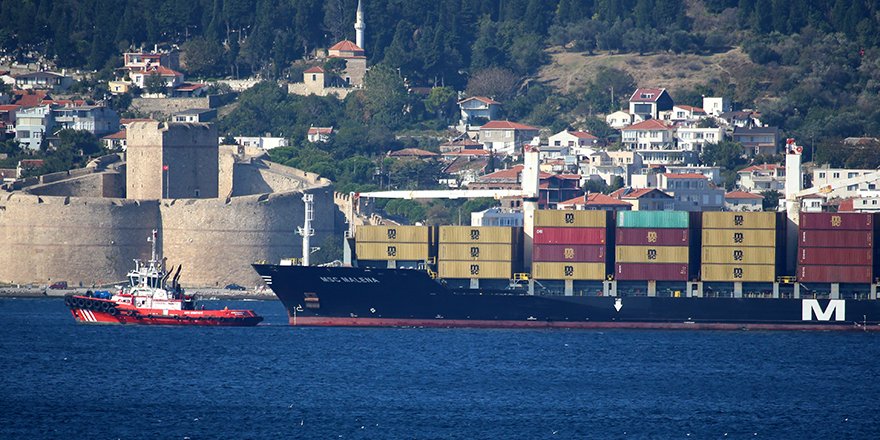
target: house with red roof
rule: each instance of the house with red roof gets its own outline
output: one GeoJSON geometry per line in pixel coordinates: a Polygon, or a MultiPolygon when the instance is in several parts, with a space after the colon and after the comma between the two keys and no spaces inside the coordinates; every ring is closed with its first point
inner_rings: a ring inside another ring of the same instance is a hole
{"type": "Polygon", "coordinates": [[[766,191],[784,191],[785,183],[785,167],[777,164],[760,164],[750,166],[738,171],[738,185],[743,191],[755,193],[766,191]]]}
{"type": "Polygon", "coordinates": [[[0,122],[3,126],[2,133],[14,133],[14,130],[16,122],[16,112],[21,108],[19,105],[11,104],[5,105],[0,105],[0,122]]]}
{"type": "MultiPolygon", "coordinates": [[[[561,201],[568,200],[584,193],[580,185],[581,176],[577,174],[555,174],[539,172],[539,194],[538,207],[544,209],[553,208],[561,201]]],[[[523,165],[517,165],[511,168],[498,171],[482,176],[468,185],[468,189],[522,189],[522,176],[523,165]]]]}
{"type": "Polygon", "coordinates": [[[466,136],[462,136],[462,138],[450,141],[440,145],[440,151],[444,153],[469,150],[488,151],[483,149],[483,144],[472,140],[466,136]]]}
{"type": "Polygon", "coordinates": [[[665,88],[638,88],[631,96],[629,100],[629,114],[633,115],[637,115],[644,120],[653,119],[658,119],[660,116],[660,112],[673,109],[674,101],[668,93],[665,88]]]}
{"type": "Polygon", "coordinates": [[[590,133],[585,131],[574,131],[564,130],[549,137],[548,142],[548,147],[553,148],[559,147],[566,148],[567,152],[562,155],[574,155],[582,157],[586,157],[593,153],[599,146],[599,139],[590,133]]]}
{"type": "Polygon", "coordinates": [[[523,147],[539,135],[539,128],[505,120],[501,121],[497,120],[486,123],[479,128],[479,141],[483,144],[485,149],[510,155],[519,155],[523,147]]]}
{"type": "Polygon", "coordinates": [[[627,211],[632,210],[633,205],[629,203],[613,197],[600,193],[586,193],[586,194],[561,202],[557,204],[557,209],[590,210],[621,211],[627,211]]]}
{"type": "Polygon", "coordinates": [[[725,194],[725,199],[724,206],[726,211],[754,212],[763,210],[763,196],[757,194],[740,191],[733,191],[725,194]]]}
{"type": "Polygon", "coordinates": [[[724,190],[715,186],[706,175],[697,173],[664,173],[658,176],[658,188],[674,197],[676,205],[676,210],[685,211],[721,211],[724,207],[724,190]]]}
{"type": "Polygon", "coordinates": [[[160,66],[175,70],[179,69],[179,53],[173,50],[166,52],[128,52],[123,54],[124,62],[124,68],[130,71],[142,71],[153,67],[160,66]]]}
{"type": "Polygon", "coordinates": [[[102,137],[101,141],[105,148],[115,151],[125,151],[127,146],[127,134],[126,130],[120,130],[116,132],[102,137]]]}
{"type": "Polygon", "coordinates": [[[491,98],[480,96],[474,96],[458,101],[461,114],[461,124],[481,125],[485,121],[491,121],[500,118],[501,104],[491,98]]]}
{"type": "Polygon", "coordinates": [[[177,71],[167,67],[159,65],[161,66],[153,66],[137,71],[132,71],[129,75],[133,84],[134,84],[141,88],[145,88],[147,78],[155,75],[161,78],[167,88],[176,88],[184,83],[184,77],[183,73],[177,71]]]}
{"type": "Polygon", "coordinates": [[[307,134],[307,139],[309,142],[316,143],[320,142],[325,143],[329,141],[331,137],[334,133],[333,127],[309,127],[307,134]]]}
{"type": "Polygon", "coordinates": [[[660,119],[677,122],[697,121],[708,116],[706,111],[701,108],[688,105],[674,105],[670,110],[662,112],[660,119]]]}
{"type": "Polygon", "coordinates": [[[629,203],[632,207],[632,211],[668,211],[675,210],[676,205],[675,200],[672,196],[656,188],[649,188],[635,189],[628,187],[624,187],[613,192],[608,196],[629,203]]]}

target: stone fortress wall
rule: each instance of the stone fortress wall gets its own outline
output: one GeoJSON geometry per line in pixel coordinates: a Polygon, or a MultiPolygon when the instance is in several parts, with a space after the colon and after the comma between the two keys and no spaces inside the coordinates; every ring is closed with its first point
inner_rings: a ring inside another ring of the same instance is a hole
{"type": "Polygon", "coordinates": [[[169,266],[182,264],[181,284],[193,287],[220,287],[233,283],[254,287],[262,282],[249,264],[263,260],[276,262],[282,258],[301,256],[301,237],[295,233],[304,218],[303,192],[314,194],[315,212],[313,246],[318,246],[330,236],[341,238],[339,212],[335,205],[332,183],[316,175],[254,158],[228,158],[233,150],[224,150],[220,158],[220,193],[218,198],[143,200],[125,199],[126,175],[125,165],[51,182],[0,194],[0,283],[46,285],[59,280],[67,281],[72,287],[119,283],[133,266],[132,258],[149,258],[150,246],[146,239],[154,228],[160,231],[159,246],[169,266]],[[225,180],[227,189],[222,193],[225,180]]]}

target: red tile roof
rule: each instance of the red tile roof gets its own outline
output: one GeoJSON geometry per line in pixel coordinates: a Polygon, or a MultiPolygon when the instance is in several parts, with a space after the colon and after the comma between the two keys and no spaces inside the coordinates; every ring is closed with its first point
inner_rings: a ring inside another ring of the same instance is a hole
{"type": "Polygon", "coordinates": [[[580,131],[571,131],[570,134],[580,139],[594,140],[598,139],[597,137],[588,132],[580,131]]]}
{"type": "Polygon", "coordinates": [[[696,173],[664,173],[664,176],[668,179],[708,179],[708,177],[702,174],[696,173]]]}
{"type": "Polygon", "coordinates": [[[688,105],[678,105],[674,106],[694,113],[706,113],[704,109],[702,108],[697,107],[688,105]]]}
{"type": "Polygon", "coordinates": [[[449,156],[489,156],[491,152],[487,150],[469,149],[463,149],[465,150],[451,151],[442,154],[449,156]]]}
{"type": "Polygon", "coordinates": [[[331,50],[336,50],[341,51],[350,52],[365,51],[353,42],[349,40],[344,40],[335,44],[328,49],[331,50]]]}
{"type": "Polygon", "coordinates": [[[560,205],[597,205],[620,206],[632,206],[631,204],[601,193],[589,193],[584,196],[579,196],[557,204],[560,205]],[[584,201],[586,196],[586,202],[584,201]]]}
{"type": "Polygon", "coordinates": [[[13,104],[8,104],[10,105],[0,105],[0,112],[14,111],[19,109],[22,106],[13,104]]]}
{"type": "Polygon", "coordinates": [[[474,96],[458,101],[458,105],[459,104],[473,100],[477,100],[487,105],[497,104],[501,104],[500,103],[490,98],[481,96],[474,96]]]}
{"type": "Polygon", "coordinates": [[[53,100],[47,99],[43,99],[40,104],[43,105],[47,105],[70,106],[81,106],[85,105],[85,100],[79,99],[71,100],[67,99],[53,100]]]}
{"type": "Polygon", "coordinates": [[[112,139],[110,140],[117,139],[126,139],[126,130],[121,130],[117,132],[103,137],[100,139],[112,139]]]}
{"type": "MultiPolygon", "coordinates": [[[[490,180],[494,179],[509,180],[517,180],[524,167],[523,165],[517,165],[508,169],[500,170],[480,177],[479,180],[490,180]]],[[[539,179],[546,179],[555,175],[544,172],[539,172],[539,179]]]]}
{"type": "Polygon", "coordinates": [[[17,170],[15,169],[0,169],[0,179],[12,178],[16,178],[17,174],[17,170]]]}
{"type": "Polygon", "coordinates": [[[42,167],[44,163],[44,159],[23,159],[19,161],[19,165],[22,167],[42,167]]]}
{"type": "Polygon", "coordinates": [[[855,199],[852,198],[841,201],[838,206],[838,212],[851,212],[855,210],[854,205],[854,203],[855,199]]]}
{"type": "Polygon", "coordinates": [[[319,66],[314,66],[304,71],[304,73],[323,73],[325,72],[323,68],[319,66]]]}
{"type": "Polygon", "coordinates": [[[733,191],[725,194],[725,199],[763,199],[763,196],[742,191],[733,191]]]}
{"type": "Polygon", "coordinates": [[[311,135],[318,134],[332,134],[333,130],[333,127],[310,127],[307,134],[311,135]]]}
{"type": "Polygon", "coordinates": [[[13,103],[19,105],[23,108],[35,107],[41,105],[42,101],[49,98],[48,92],[44,91],[30,91],[30,93],[27,91],[15,91],[15,93],[18,97],[13,103]]]}
{"type": "Polygon", "coordinates": [[[664,195],[668,198],[672,197],[660,190],[655,188],[644,188],[631,190],[629,193],[624,194],[628,188],[621,188],[611,193],[610,196],[615,198],[622,199],[637,199],[645,196],[655,191],[659,192],[664,195]]]}
{"type": "Polygon", "coordinates": [[[508,121],[499,121],[491,121],[483,125],[480,129],[505,129],[522,130],[526,130],[537,131],[538,128],[514,122],[508,121]]]}
{"type": "Polygon", "coordinates": [[[655,119],[649,119],[623,128],[622,130],[672,130],[665,123],[659,120],[655,119]]]}
{"type": "Polygon", "coordinates": [[[763,171],[767,171],[785,169],[785,167],[781,165],[775,164],[761,164],[757,165],[753,165],[743,169],[739,171],[739,173],[746,172],[763,171]]]}
{"type": "Polygon", "coordinates": [[[631,96],[629,100],[631,102],[656,102],[660,96],[666,90],[663,88],[638,88],[631,96]],[[641,97],[644,95],[651,95],[651,98],[641,97]]]}

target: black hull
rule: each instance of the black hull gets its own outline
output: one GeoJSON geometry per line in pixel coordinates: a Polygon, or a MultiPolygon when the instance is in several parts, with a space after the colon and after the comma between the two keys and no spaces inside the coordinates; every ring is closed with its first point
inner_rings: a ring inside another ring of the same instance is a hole
{"type": "Polygon", "coordinates": [[[368,269],[345,267],[315,267],[264,265],[256,264],[255,268],[286,307],[292,325],[356,326],[494,327],[631,328],[837,330],[880,331],[880,300],[842,300],[731,298],[560,296],[554,295],[529,295],[522,291],[450,290],[420,271],[404,269],[368,269]]]}

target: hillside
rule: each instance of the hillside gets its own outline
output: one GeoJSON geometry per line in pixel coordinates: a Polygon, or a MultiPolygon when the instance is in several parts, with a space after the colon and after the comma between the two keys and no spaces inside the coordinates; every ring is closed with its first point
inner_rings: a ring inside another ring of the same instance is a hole
{"type": "MultiPolygon", "coordinates": [[[[714,81],[736,84],[738,78],[742,78],[759,68],[738,48],[712,55],[681,54],[667,53],[640,55],[631,53],[621,54],[598,53],[591,55],[581,52],[566,52],[555,48],[550,50],[550,62],[539,70],[538,77],[542,82],[552,86],[562,93],[567,94],[584,90],[596,77],[599,67],[615,68],[625,71],[633,77],[637,85],[663,87],[669,89],[674,97],[676,91],[692,90],[714,81]]],[[[626,94],[632,91],[618,91],[626,94]]]]}

